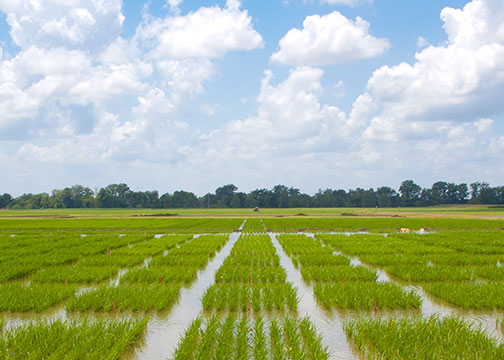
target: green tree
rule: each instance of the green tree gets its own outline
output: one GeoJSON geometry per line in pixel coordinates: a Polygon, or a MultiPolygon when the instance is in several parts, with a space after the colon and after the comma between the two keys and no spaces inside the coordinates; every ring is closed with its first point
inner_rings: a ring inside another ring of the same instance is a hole
{"type": "Polygon", "coordinates": [[[401,183],[399,190],[401,195],[400,200],[402,206],[415,206],[419,202],[422,188],[411,180],[406,180],[401,183]]]}
{"type": "Polygon", "coordinates": [[[4,194],[0,196],[0,208],[6,208],[10,205],[13,200],[13,197],[9,194],[8,193],[4,193],[4,194]]]}

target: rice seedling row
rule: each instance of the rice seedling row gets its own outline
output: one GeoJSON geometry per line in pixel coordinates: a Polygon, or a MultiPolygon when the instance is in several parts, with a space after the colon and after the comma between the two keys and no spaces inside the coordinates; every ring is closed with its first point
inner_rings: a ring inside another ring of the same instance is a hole
{"type": "Polygon", "coordinates": [[[112,321],[98,320],[93,322],[89,321],[65,321],[57,320],[53,322],[43,321],[30,322],[23,325],[12,327],[0,333],[0,358],[7,359],[119,359],[127,350],[133,346],[145,330],[147,325],[147,318],[138,320],[128,320],[112,321]]]}
{"type": "Polygon", "coordinates": [[[33,275],[30,279],[32,283],[98,283],[111,277],[117,274],[119,267],[115,266],[90,266],[68,265],[63,265],[61,266],[56,266],[43,269],[33,275]]]}
{"type": "Polygon", "coordinates": [[[265,232],[266,230],[261,219],[254,218],[250,218],[248,219],[247,219],[245,224],[242,230],[243,232],[252,233],[256,233],[265,232]]]}
{"type": "Polygon", "coordinates": [[[231,315],[221,320],[216,316],[210,317],[206,322],[201,318],[195,319],[185,332],[176,349],[173,360],[202,359],[279,359],[299,359],[322,360],[329,359],[330,354],[326,348],[322,346],[321,339],[313,325],[308,318],[300,320],[289,317],[281,319],[274,318],[269,324],[260,316],[256,317],[254,321],[250,321],[245,317],[237,318],[231,315]]]}
{"type": "Polygon", "coordinates": [[[306,281],[311,281],[315,282],[314,293],[318,300],[327,308],[374,310],[391,309],[418,309],[421,305],[421,298],[412,292],[408,292],[396,285],[389,283],[377,283],[377,273],[362,266],[355,267],[348,265],[349,261],[347,257],[340,255],[332,255],[333,251],[328,247],[324,247],[318,240],[302,235],[281,235],[276,237],[282,246],[291,257],[294,264],[299,264],[302,277],[306,281]],[[315,255],[307,256],[307,251],[325,255],[319,258],[315,255]],[[345,259],[345,261],[329,261],[331,256],[336,259],[345,259]]]}
{"type": "Polygon", "coordinates": [[[279,265],[280,261],[269,235],[246,235],[242,234],[233,247],[230,254],[217,271],[215,275],[215,284],[207,288],[202,298],[203,309],[207,310],[228,311],[239,311],[243,312],[250,311],[258,312],[262,310],[296,311],[298,302],[297,291],[291,284],[286,282],[286,274],[284,269],[279,265]]]}
{"type": "Polygon", "coordinates": [[[261,283],[255,285],[243,284],[215,284],[207,288],[202,298],[202,305],[204,310],[209,310],[214,309],[218,311],[222,311],[226,310],[231,312],[240,311],[244,312],[252,310],[257,313],[262,310],[273,311],[271,310],[287,311],[285,310],[297,311],[297,305],[298,301],[297,290],[289,283],[267,283],[269,284],[261,283]]]}
{"type": "Polygon", "coordinates": [[[88,292],[84,292],[70,299],[66,306],[66,310],[72,312],[81,311],[110,312],[121,311],[150,311],[155,310],[160,311],[168,309],[175,301],[179,297],[180,285],[170,284],[122,284],[119,286],[112,286],[102,287],[88,292]]]}
{"type": "Polygon", "coordinates": [[[455,282],[446,282],[444,283],[424,284],[423,287],[428,293],[443,299],[457,306],[468,309],[485,310],[493,310],[495,309],[504,310],[504,283],[500,282],[494,283],[455,282]]]}
{"type": "Polygon", "coordinates": [[[39,312],[57,304],[72,296],[76,290],[75,286],[60,284],[32,284],[28,286],[21,284],[4,284],[0,286],[0,312],[19,312],[34,311],[39,312]]]}
{"type": "Polygon", "coordinates": [[[380,310],[387,309],[419,309],[422,303],[421,297],[413,292],[406,292],[401,287],[391,283],[361,282],[346,282],[344,283],[322,284],[319,283],[314,286],[314,292],[320,302],[329,309],[335,307],[342,309],[380,310]]]}
{"type": "Polygon", "coordinates": [[[361,351],[365,358],[408,359],[498,359],[504,358],[504,345],[488,337],[483,330],[476,328],[456,317],[449,317],[442,319],[434,317],[427,319],[418,318],[386,319],[375,319],[363,317],[358,319],[347,321],[344,326],[348,335],[361,351]]]}

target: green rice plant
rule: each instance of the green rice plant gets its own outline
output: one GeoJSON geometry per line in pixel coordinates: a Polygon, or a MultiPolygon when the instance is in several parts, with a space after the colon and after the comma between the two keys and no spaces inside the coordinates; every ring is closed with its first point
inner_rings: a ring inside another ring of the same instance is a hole
{"type": "Polygon", "coordinates": [[[149,266],[158,266],[156,265],[165,266],[195,266],[199,268],[203,268],[207,264],[209,259],[208,255],[190,255],[179,254],[177,255],[168,253],[168,256],[161,256],[153,257],[151,263],[150,261],[149,266]]]}
{"type": "Polygon", "coordinates": [[[20,284],[5,284],[0,286],[0,311],[20,312],[33,311],[39,312],[57,304],[72,296],[76,289],[74,286],[59,284],[34,284],[27,286],[20,284]]]}
{"type": "Polygon", "coordinates": [[[251,309],[255,312],[260,312],[262,309],[269,310],[277,309],[283,312],[286,308],[292,311],[297,311],[297,305],[298,301],[297,290],[291,283],[279,284],[274,283],[266,286],[261,285],[235,284],[215,284],[206,289],[202,299],[202,305],[204,310],[208,310],[215,309],[219,311],[227,310],[232,311],[247,311],[251,309]]]}
{"type": "Polygon", "coordinates": [[[66,309],[71,312],[92,310],[96,312],[131,311],[146,311],[155,310],[160,311],[166,309],[173,304],[179,295],[180,285],[148,284],[125,284],[115,287],[101,287],[95,290],[83,293],[71,299],[67,304],[66,309]]]}
{"type": "Polygon", "coordinates": [[[248,322],[246,317],[242,317],[237,327],[235,355],[232,359],[241,360],[245,360],[249,359],[249,353],[250,349],[249,342],[249,327],[248,322]]]}
{"type": "Polygon", "coordinates": [[[504,309],[504,287],[504,283],[487,283],[483,284],[467,282],[445,282],[447,283],[431,284],[427,284],[423,285],[424,289],[429,293],[433,295],[441,298],[459,307],[470,309],[483,310],[504,309]]]}
{"type": "Polygon", "coordinates": [[[22,278],[34,272],[42,267],[44,265],[39,261],[21,262],[18,260],[13,260],[0,263],[0,283],[8,281],[22,278]]]}
{"type": "Polygon", "coordinates": [[[283,310],[285,305],[286,299],[287,288],[284,286],[274,286],[274,285],[270,287],[272,291],[274,304],[276,309],[279,310],[283,310]]]}
{"type": "Polygon", "coordinates": [[[110,255],[104,254],[99,254],[91,256],[86,257],[79,260],[78,264],[85,266],[117,266],[121,268],[130,267],[137,265],[143,262],[146,257],[143,255],[132,255],[134,254],[126,255],[119,255],[114,253],[110,255]]]}
{"type": "Polygon", "coordinates": [[[245,232],[250,233],[265,232],[266,230],[264,227],[261,219],[247,218],[246,222],[242,231],[245,232]]]}
{"type": "Polygon", "coordinates": [[[313,254],[307,253],[298,255],[298,260],[300,264],[304,266],[315,265],[321,266],[340,265],[350,265],[350,260],[346,256],[338,255],[333,255],[332,250],[327,253],[323,254],[313,254]]]}
{"type": "Polygon", "coordinates": [[[215,357],[216,360],[226,360],[231,358],[234,346],[234,336],[233,332],[235,327],[235,317],[231,315],[226,318],[224,322],[220,328],[220,332],[217,337],[217,345],[215,357]]]}
{"type": "Polygon", "coordinates": [[[263,304],[265,309],[269,311],[271,311],[273,308],[274,303],[275,299],[275,295],[273,291],[272,286],[268,286],[263,288],[263,304]]]}
{"type": "Polygon", "coordinates": [[[198,348],[198,352],[195,359],[202,360],[206,360],[214,358],[215,349],[216,345],[216,338],[217,332],[220,326],[218,318],[214,315],[208,320],[206,328],[204,332],[200,332],[200,342],[198,348]]]}
{"type": "Polygon", "coordinates": [[[341,282],[352,281],[376,281],[378,275],[373,271],[363,266],[354,266],[327,266],[323,267],[319,266],[303,266],[300,271],[304,281],[328,282],[331,281],[341,282]]]}
{"type": "Polygon", "coordinates": [[[226,308],[228,299],[228,295],[229,287],[228,285],[224,285],[217,288],[215,299],[215,308],[219,311],[223,310],[226,308]]]}
{"type": "Polygon", "coordinates": [[[313,360],[325,360],[329,359],[330,354],[327,347],[323,347],[322,343],[322,339],[320,335],[318,335],[314,326],[310,321],[308,317],[304,317],[299,324],[300,331],[304,342],[304,346],[305,350],[308,355],[308,359],[313,360]]]}
{"type": "MultiPolygon", "coordinates": [[[[217,271],[215,275],[215,283],[232,282],[255,283],[285,282],[287,276],[285,271],[281,266],[259,265],[260,264],[252,265],[241,265],[233,264],[230,262],[225,261],[221,267],[217,271]]],[[[227,259],[232,259],[231,257],[227,259]]]]}
{"type": "Polygon", "coordinates": [[[116,321],[98,320],[93,322],[89,321],[65,321],[58,320],[50,322],[44,320],[31,322],[8,329],[0,338],[0,358],[7,359],[119,359],[135,342],[146,329],[148,318],[138,320],[124,320],[116,321]]]}
{"type": "Polygon", "coordinates": [[[31,281],[37,283],[93,283],[91,282],[97,283],[107,279],[117,274],[119,268],[115,266],[88,266],[66,265],[52,267],[46,268],[36,273],[31,277],[31,281]]]}
{"type": "Polygon", "coordinates": [[[348,336],[362,352],[366,358],[396,359],[504,359],[504,345],[500,344],[494,339],[489,338],[481,328],[476,328],[458,318],[452,317],[441,319],[434,317],[427,319],[418,318],[386,319],[373,319],[365,317],[354,320],[345,321],[344,327],[348,336]]]}
{"type": "Polygon", "coordinates": [[[264,329],[264,323],[262,317],[258,316],[255,320],[254,333],[253,340],[254,344],[253,351],[253,358],[256,360],[268,360],[268,351],[266,345],[266,337],[264,329]]]}
{"type": "Polygon", "coordinates": [[[286,346],[286,352],[288,356],[293,359],[301,359],[299,360],[308,359],[303,349],[302,340],[298,330],[299,330],[299,322],[295,319],[290,317],[286,317],[283,322],[284,335],[284,339],[286,346]]]}
{"type": "Polygon", "coordinates": [[[429,258],[430,257],[418,255],[407,255],[394,253],[390,254],[368,253],[359,255],[360,260],[365,263],[376,266],[381,266],[379,267],[394,265],[426,265],[430,261],[429,258]]]}
{"type": "Polygon", "coordinates": [[[240,306],[240,310],[243,312],[248,311],[249,306],[251,297],[251,288],[248,286],[242,286],[240,292],[240,300],[239,302],[240,306]]]}
{"type": "Polygon", "coordinates": [[[192,321],[187,330],[185,330],[183,337],[179,341],[175,350],[173,358],[175,360],[188,360],[195,359],[195,355],[197,350],[197,346],[200,338],[200,328],[202,321],[201,316],[192,321]]]}
{"type": "Polygon", "coordinates": [[[504,335],[504,318],[499,320],[499,318],[496,322],[496,325],[504,335]]]}
{"type": "Polygon", "coordinates": [[[469,267],[460,267],[445,265],[435,265],[431,266],[419,265],[394,265],[385,268],[388,273],[406,281],[427,282],[452,281],[469,280],[474,277],[474,270],[469,267]]]}
{"type": "Polygon", "coordinates": [[[262,288],[258,285],[254,285],[252,288],[252,297],[251,301],[254,312],[256,312],[260,311],[262,302],[261,289],[262,288]]]}
{"type": "Polygon", "coordinates": [[[229,311],[233,312],[237,310],[238,309],[239,301],[240,289],[241,287],[236,285],[232,285],[230,288],[229,293],[228,300],[227,302],[229,311]]]}
{"type": "Polygon", "coordinates": [[[121,282],[128,283],[189,283],[195,280],[197,276],[198,267],[190,265],[174,266],[162,266],[158,265],[156,266],[150,266],[146,268],[135,269],[128,272],[121,278],[121,282]]]}
{"type": "Polygon", "coordinates": [[[410,308],[419,309],[422,302],[421,298],[413,292],[406,292],[400,287],[391,283],[359,282],[350,282],[346,283],[324,284],[316,284],[314,288],[314,293],[319,301],[328,308],[337,307],[343,309],[363,309],[367,310],[378,309],[405,309],[410,308]]]}
{"type": "Polygon", "coordinates": [[[204,310],[209,310],[213,307],[215,306],[215,299],[216,295],[215,294],[216,290],[216,286],[209,286],[205,291],[202,298],[202,306],[204,310]]]}
{"type": "Polygon", "coordinates": [[[269,329],[270,345],[270,352],[272,360],[284,360],[286,359],[284,346],[282,338],[282,334],[281,329],[276,319],[272,319],[269,329]]]}
{"type": "Polygon", "coordinates": [[[289,283],[287,283],[286,292],[285,290],[286,301],[287,307],[292,311],[297,312],[297,308],[299,300],[299,298],[297,292],[297,288],[293,286],[289,283]]]}
{"type": "Polygon", "coordinates": [[[504,267],[497,267],[495,263],[494,265],[490,265],[482,266],[475,267],[475,274],[480,277],[490,280],[495,281],[503,281],[504,279],[504,267]]]}

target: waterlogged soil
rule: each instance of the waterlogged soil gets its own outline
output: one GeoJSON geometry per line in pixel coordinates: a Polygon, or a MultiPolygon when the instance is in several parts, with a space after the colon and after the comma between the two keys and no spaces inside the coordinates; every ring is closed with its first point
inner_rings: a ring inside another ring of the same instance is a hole
{"type": "MultiPolygon", "coordinates": [[[[280,259],[280,264],[286,271],[288,280],[298,291],[299,300],[297,318],[308,316],[322,337],[322,342],[331,352],[330,359],[360,359],[360,353],[348,340],[343,328],[345,320],[354,319],[363,315],[385,317],[420,316],[427,317],[436,316],[440,318],[455,315],[469,321],[485,330],[488,335],[504,344],[504,334],[498,329],[497,320],[504,319],[504,312],[487,312],[462,310],[428,294],[418,285],[393,279],[382,269],[362,263],[358,257],[348,257],[352,266],[362,265],[377,272],[379,282],[392,282],[408,290],[412,290],[422,298],[422,308],[418,311],[379,311],[377,314],[371,311],[328,310],[318,303],[313,291],[313,286],[303,281],[299,270],[294,267],[290,258],[285,254],[274,233],[269,233],[273,244],[280,259]]],[[[180,339],[191,322],[200,315],[209,316],[202,310],[201,299],[206,288],[213,284],[215,273],[229,254],[241,234],[239,231],[231,234],[227,243],[208,263],[204,269],[198,272],[197,280],[186,287],[182,287],[178,301],[171,309],[164,312],[150,314],[146,332],[140,344],[122,357],[129,359],[153,360],[171,358],[180,339]]],[[[62,320],[87,318],[106,319],[141,317],[146,314],[123,314],[119,315],[88,313],[82,315],[77,313],[67,314],[64,303],[40,313],[25,313],[1,314],[7,322],[6,329],[36,319],[62,320]]],[[[110,280],[110,284],[118,284],[121,277],[129,270],[121,269],[117,276],[110,280]]],[[[79,291],[90,291],[93,287],[82,286],[79,291]]],[[[267,322],[270,316],[276,314],[264,313],[267,322]]],[[[242,231],[246,220],[239,226],[242,231]]],[[[314,234],[306,233],[304,234],[314,238],[314,234]]],[[[145,262],[139,266],[146,266],[145,262]]]]}

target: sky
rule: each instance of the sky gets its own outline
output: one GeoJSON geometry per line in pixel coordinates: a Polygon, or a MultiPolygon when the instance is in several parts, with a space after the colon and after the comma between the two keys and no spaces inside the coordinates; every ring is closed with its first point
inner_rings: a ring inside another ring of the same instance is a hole
{"type": "Polygon", "coordinates": [[[435,0],[413,1],[371,0],[212,0],[208,1],[190,0],[0,0],[0,192],[13,194],[48,192],[77,184],[97,189],[112,183],[126,183],[134,190],[159,190],[160,194],[184,189],[202,195],[226,184],[234,184],[243,192],[283,184],[313,195],[318,189],[397,187],[409,178],[425,188],[440,180],[454,183],[485,181],[494,186],[504,185],[504,4],[503,0],[435,0]]]}

